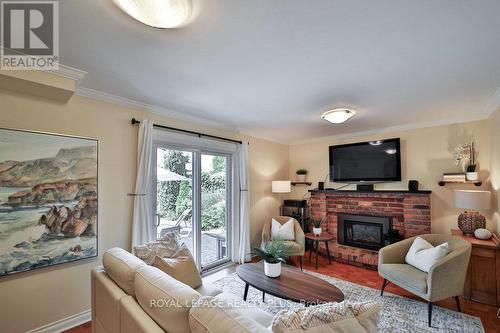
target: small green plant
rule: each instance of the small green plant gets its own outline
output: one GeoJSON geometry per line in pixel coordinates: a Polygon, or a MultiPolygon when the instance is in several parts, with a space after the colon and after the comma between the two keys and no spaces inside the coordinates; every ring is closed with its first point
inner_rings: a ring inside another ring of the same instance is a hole
{"type": "Polygon", "coordinates": [[[320,228],[323,223],[324,225],[325,219],[314,219],[311,221],[311,225],[312,224],[314,228],[320,228]]]}
{"type": "Polygon", "coordinates": [[[275,240],[264,244],[263,248],[259,248],[255,247],[254,250],[254,254],[261,258],[266,262],[271,264],[280,263],[278,262],[286,263],[286,260],[289,256],[289,247],[285,245],[285,243],[281,240],[275,240]]]}
{"type": "Polygon", "coordinates": [[[309,172],[305,169],[300,169],[296,171],[296,174],[299,175],[307,175],[308,173],[309,172]]]}

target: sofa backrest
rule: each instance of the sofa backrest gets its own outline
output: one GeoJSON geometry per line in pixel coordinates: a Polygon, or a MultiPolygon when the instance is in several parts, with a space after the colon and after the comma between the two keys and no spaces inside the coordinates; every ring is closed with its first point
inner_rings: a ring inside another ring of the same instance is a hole
{"type": "Polygon", "coordinates": [[[120,248],[116,247],[105,252],[103,258],[103,265],[106,272],[120,288],[128,294],[128,295],[135,296],[134,285],[135,272],[136,270],[146,266],[146,264],[140,259],[128,252],[120,248]]]}

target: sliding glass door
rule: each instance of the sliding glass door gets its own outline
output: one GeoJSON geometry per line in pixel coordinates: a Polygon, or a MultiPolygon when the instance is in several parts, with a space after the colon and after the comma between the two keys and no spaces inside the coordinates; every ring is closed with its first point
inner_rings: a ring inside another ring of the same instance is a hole
{"type": "Polygon", "coordinates": [[[227,249],[228,237],[228,213],[227,204],[229,200],[228,181],[229,160],[227,156],[211,154],[202,154],[201,159],[201,260],[202,267],[212,266],[218,262],[225,261],[228,257],[227,249]]]}
{"type": "Polygon", "coordinates": [[[160,144],[156,144],[154,150],[154,185],[156,192],[154,209],[157,234],[158,239],[168,233],[175,233],[181,242],[187,245],[191,251],[200,270],[206,270],[228,261],[230,257],[229,250],[229,219],[231,207],[230,169],[231,170],[230,156],[220,153],[178,148],[160,144]]]}
{"type": "Polygon", "coordinates": [[[155,214],[157,226],[157,238],[160,238],[169,233],[174,233],[179,237],[180,241],[184,243],[188,246],[192,253],[194,253],[193,203],[193,166],[194,152],[171,149],[165,147],[157,146],[155,150],[156,156],[155,179],[156,197],[155,214]]]}

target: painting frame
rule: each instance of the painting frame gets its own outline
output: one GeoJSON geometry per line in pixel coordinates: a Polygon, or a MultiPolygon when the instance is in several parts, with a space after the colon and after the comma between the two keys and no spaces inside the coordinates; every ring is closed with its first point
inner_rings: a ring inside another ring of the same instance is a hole
{"type": "MultiPolygon", "coordinates": [[[[21,128],[13,128],[0,126],[0,138],[3,131],[8,131],[18,133],[24,133],[34,135],[39,135],[51,137],[81,140],[85,140],[95,144],[95,187],[96,197],[95,206],[96,210],[95,219],[95,250],[93,254],[84,257],[65,260],[65,261],[47,264],[27,269],[13,271],[3,274],[0,271],[0,280],[20,275],[34,273],[48,269],[54,269],[66,264],[74,264],[82,261],[83,263],[95,260],[99,255],[99,231],[100,227],[99,222],[99,151],[100,141],[96,138],[84,136],[59,133],[21,128]]],[[[0,257],[2,254],[0,251],[0,257]]],[[[0,163],[2,162],[0,158],[0,163]]]]}

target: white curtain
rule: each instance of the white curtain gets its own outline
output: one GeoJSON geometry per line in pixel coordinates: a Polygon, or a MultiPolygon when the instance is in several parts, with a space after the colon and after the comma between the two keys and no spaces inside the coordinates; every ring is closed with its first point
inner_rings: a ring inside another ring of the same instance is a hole
{"type": "Polygon", "coordinates": [[[239,233],[238,246],[237,261],[240,263],[248,262],[251,258],[250,239],[250,199],[248,157],[248,141],[243,140],[242,144],[239,145],[237,149],[238,166],[239,188],[239,233]]]}
{"type": "Polygon", "coordinates": [[[143,119],[140,124],[138,138],[138,146],[137,175],[135,189],[132,236],[132,246],[141,245],[155,239],[153,215],[153,203],[152,194],[150,190],[150,186],[152,179],[151,171],[153,140],[153,124],[151,120],[143,119]]]}

